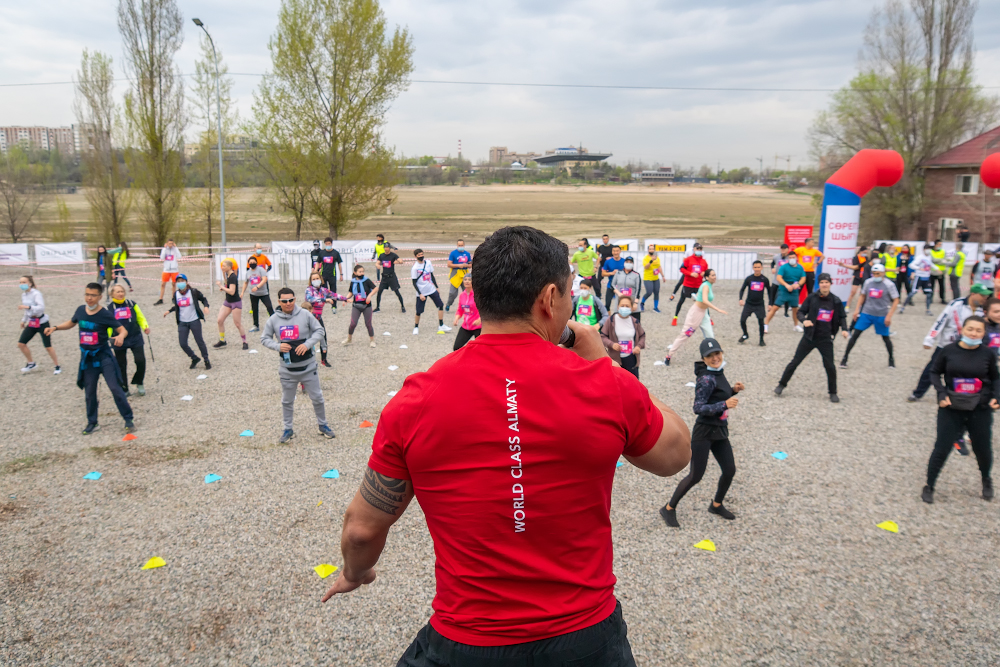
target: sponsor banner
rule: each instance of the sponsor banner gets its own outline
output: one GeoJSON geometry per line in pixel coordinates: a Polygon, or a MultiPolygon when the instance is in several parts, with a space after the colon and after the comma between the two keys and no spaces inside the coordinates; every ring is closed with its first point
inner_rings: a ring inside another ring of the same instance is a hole
{"type": "Polygon", "coordinates": [[[28,248],[28,244],[0,244],[0,265],[23,265],[29,263],[28,248]]]}
{"type": "Polygon", "coordinates": [[[854,205],[827,205],[824,209],[820,250],[824,253],[824,260],[816,275],[821,271],[831,274],[832,282],[831,290],[846,303],[849,297],[853,278],[853,271],[847,267],[851,264],[856,250],[860,216],[860,204],[854,205]]]}
{"type": "Polygon", "coordinates": [[[644,253],[650,244],[654,245],[656,253],[681,253],[686,255],[691,253],[695,239],[652,239],[648,238],[644,240],[644,244],[640,250],[644,253]]]}
{"type": "Polygon", "coordinates": [[[34,244],[35,262],[38,264],[53,265],[68,264],[83,264],[86,260],[83,249],[82,243],[78,242],[68,243],[38,244],[34,244]]]}
{"type": "Polygon", "coordinates": [[[788,245],[790,249],[794,249],[805,244],[806,239],[813,237],[813,227],[801,225],[785,225],[784,242],[788,245]]]}

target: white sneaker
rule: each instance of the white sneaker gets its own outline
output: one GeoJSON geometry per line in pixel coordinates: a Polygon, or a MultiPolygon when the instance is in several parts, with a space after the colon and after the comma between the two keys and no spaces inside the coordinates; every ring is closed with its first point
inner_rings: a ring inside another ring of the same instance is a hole
{"type": "Polygon", "coordinates": [[[347,346],[351,344],[352,342],[351,338],[344,339],[341,343],[342,346],[347,346]]]}
{"type": "Polygon", "coordinates": [[[445,332],[449,332],[452,331],[452,327],[451,327],[447,325],[440,325],[442,326],[438,328],[445,332]]]}
{"type": "Polygon", "coordinates": [[[375,348],[377,347],[375,342],[374,341],[370,341],[370,348],[375,348]]]}
{"type": "Polygon", "coordinates": [[[56,366],[53,372],[54,376],[55,375],[61,374],[62,370],[60,366],[56,366]]]}
{"type": "Polygon", "coordinates": [[[764,326],[764,333],[767,334],[769,333],[769,326],[770,325],[766,324],[764,326]]]}
{"type": "Polygon", "coordinates": [[[446,333],[443,327],[439,327],[439,328],[436,333],[440,335],[444,335],[446,333]]]}
{"type": "Polygon", "coordinates": [[[804,330],[803,326],[799,325],[798,325],[794,327],[794,329],[795,331],[800,333],[804,332],[804,330]]]}
{"type": "Polygon", "coordinates": [[[414,327],[413,331],[413,335],[418,335],[419,333],[419,329],[418,327],[414,327]]]}
{"type": "Polygon", "coordinates": [[[26,373],[31,371],[35,369],[37,367],[37,363],[35,362],[31,362],[21,369],[21,373],[26,373]]]}

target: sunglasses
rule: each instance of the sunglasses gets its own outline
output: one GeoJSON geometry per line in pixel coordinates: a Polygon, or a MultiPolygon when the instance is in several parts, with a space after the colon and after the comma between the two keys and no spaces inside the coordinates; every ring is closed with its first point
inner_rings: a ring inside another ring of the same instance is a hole
{"type": "Polygon", "coordinates": [[[291,299],[279,299],[279,303],[283,304],[287,304],[294,303],[295,299],[293,298],[291,299]]]}

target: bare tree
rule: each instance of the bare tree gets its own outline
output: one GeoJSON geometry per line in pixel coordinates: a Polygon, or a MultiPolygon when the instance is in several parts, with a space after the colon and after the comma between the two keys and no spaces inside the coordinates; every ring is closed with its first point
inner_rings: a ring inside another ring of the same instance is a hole
{"type": "Polygon", "coordinates": [[[292,215],[295,227],[295,240],[301,240],[301,235],[307,216],[307,204],[309,193],[315,185],[309,179],[309,173],[306,167],[307,159],[295,142],[274,142],[266,152],[259,144],[250,153],[252,161],[267,175],[270,193],[279,208],[292,215]]]}
{"type": "Polygon", "coordinates": [[[91,209],[91,217],[103,242],[119,245],[125,236],[127,222],[133,199],[132,192],[128,189],[124,170],[115,147],[116,140],[122,140],[120,114],[114,99],[114,82],[113,59],[105,54],[84,49],[80,69],[76,75],[74,111],[83,136],[81,149],[84,172],[85,194],[91,209]]]}
{"type": "Polygon", "coordinates": [[[24,238],[27,229],[40,207],[49,199],[45,185],[47,181],[47,172],[44,164],[30,164],[26,153],[20,146],[9,147],[0,158],[0,223],[11,240],[16,243],[24,238]]]}
{"type": "Polygon", "coordinates": [[[151,243],[161,246],[170,235],[176,221],[182,201],[183,189],[182,157],[183,153],[183,133],[185,128],[184,93],[174,58],[182,43],[182,18],[174,0],[118,0],[118,24],[125,56],[125,71],[132,84],[125,97],[125,113],[131,148],[125,154],[134,187],[141,192],[137,207],[151,243]]]}

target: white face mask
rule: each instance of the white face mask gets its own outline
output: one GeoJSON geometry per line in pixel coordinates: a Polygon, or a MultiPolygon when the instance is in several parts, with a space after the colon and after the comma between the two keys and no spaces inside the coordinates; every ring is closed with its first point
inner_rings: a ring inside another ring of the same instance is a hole
{"type": "Polygon", "coordinates": [[[322,283],[320,280],[314,280],[310,283],[315,287],[320,287],[322,283]]]}
{"type": "Polygon", "coordinates": [[[632,270],[634,266],[635,265],[631,262],[628,262],[624,263],[624,268],[627,270],[632,270]]]}
{"type": "Polygon", "coordinates": [[[631,308],[622,306],[618,310],[618,314],[623,318],[631,316],[631,308]]]}
{"type": "Polygon", "coordinates": [[[703,251],[701,250],[695,250],[694,253],[695,256],[701,257],[703,253],[703,251]]]}
{"type": "Polygon", "coordinates": [[[726,365],[727,363],[724,359],[721,364],[717,367],[714,367],[708,366],[707,370],[713,372],[721,372],[726,365]]]}
{"type": "Polygon", "coordinates": [[[584,289],[580,291],[579,298],[580,299],[582,300],[588,298],[591,294],[590,290],[584,289]]]}
{"type": "Polygon", "coordinates": [[[795,259],[789,259],[788,262],[788,264],[794,266],[797,264],[797,260],[795,259]]]}

